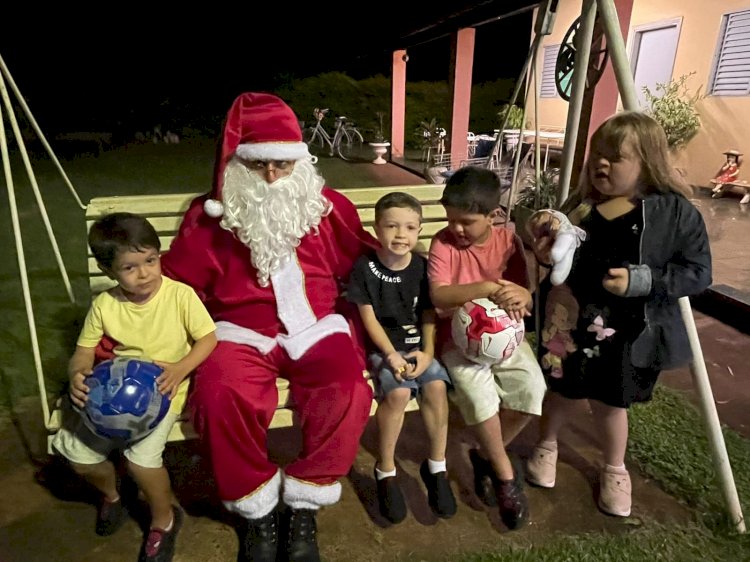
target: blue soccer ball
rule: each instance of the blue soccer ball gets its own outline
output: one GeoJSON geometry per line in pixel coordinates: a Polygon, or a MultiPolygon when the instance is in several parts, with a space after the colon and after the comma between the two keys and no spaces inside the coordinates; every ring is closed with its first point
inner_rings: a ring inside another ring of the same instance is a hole
{"type": "Polygon", "coordinates": [[[126,357],[118,357],[97,365],[85,380],[90,389],[87,400],[81,414],[85,425],[95,433],[106,438],[134,441],[147,436],[165,416],[170,406],[170,400],[159,393],[156,382],[163,369],[152,362],[126,357]]]}

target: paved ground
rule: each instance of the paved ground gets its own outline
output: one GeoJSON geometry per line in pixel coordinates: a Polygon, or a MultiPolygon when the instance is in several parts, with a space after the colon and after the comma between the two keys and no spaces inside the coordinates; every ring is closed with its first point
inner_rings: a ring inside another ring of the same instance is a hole
{"type": "MultiPolygon", "coordinates": [[[[429,510],[417,469],[425,454],[425,436],[418,413],[409,413],[397,454],[411,515],[401,525],[391,526],[377,515],[373,477],[374,423],[371,418],[350,477],[345,480],[342,502],[322,512],[319,517],[321,550],[325,561],[426,560],[456,558],[463,552],[490,549],[502,540],[526,544],[543,540],[550,532],[626,531],[632,524],[688,520],[691,513],[649,481],[634,473],[634,518],[627,521],[602,515],[595,507],[597,454],[591,445],[594,440],[590,421],[583,411],[564,435],[558,487],[550,491],[529,489],[533,522],[521,531],[508,534],[495,513],[484,508],[472,492],[470,468],[466,454],[472,440],[455,416],[452,421],[448,461],[459,502],[459,513],[450,521],[437,520],[429,510]]],[[[47,462],[37,400],[31,398],[20,405],[13,416],[0,417],[0,558],[1,562],[67,561],[135,561],[142,532],[134,519],[109,540],[96,537],[92,532],[95,513],[90,494],[60,464],[47,462]]],[[[179,541],[175,562],[234,561],[238,544],[231,520],[217,506],[209,472],[205,468],[195,442],[171,445],[166,458],[173,476],[176,496],[189,515],[179,541]]],[[[748,437],[750,428],[748,371],[743,351],[750,348],[750,337],[697,312],[697,321],[721,420],[748,437]]],[[[407,185],[424,181],[393,166],[372,166],[372,185],[407,185]]],[[[299,443],[294,429],[272,433],[270,447],[280,462],[292,455],[299,443]]],[[[736,231],[733,225],[715,223],[709,225],[717,258],[723,241],[736,231]]],[[[691,393],[690,373],[685,369],[664,374],[663,382],[691,393]]],[[[523,457],[527,456],[537,428],[531,426],[521,436],[513,451],[523,457]]],[[[736,200],[709,201],[702,211],[727,209],[729,219],[746,220],[746,215],[733,215],[729,205],[737,205],[736,200]]],[[[330,170],[331,186],[346,182],[345,170],[330,170]]],[[[731,266],[733,261],[731,252],[725,262],[731,266]]],[[[739,242],[732,252],[743,250],[739,242]]]]}

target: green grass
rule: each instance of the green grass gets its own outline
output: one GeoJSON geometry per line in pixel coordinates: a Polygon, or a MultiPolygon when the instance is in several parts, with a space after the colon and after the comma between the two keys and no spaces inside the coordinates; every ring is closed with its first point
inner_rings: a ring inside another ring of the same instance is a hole
{"type": "MultiPolygon", "coordinates": [[[[466,553],[464,561],[543,561],[750,560],[750,538],[736,535],[724,517],[724,504],[714,472],[700,414],[681,393],[659,387],[651,403],[631,409],[630,466],[637,465],[641,472],[659,483],[670,494],[695,510],[695,521],[689,525],[665,525],[650,521],[628,527],[629,531],[617,535],[593,533],[570,536],[550,534],[540,543],[522,547],[502,545],[493,553],[466,553]]],[[[79,209],[48,159],[34,160],[34,168],[79,304],[75,306],[68,302],[40,216],[20,161],[12,161],[32,296],[49,393],[62,392],[65,382],[65,367],[88,303],[84,211],[79,209]]],[[[62,163],[84,202],[95,196],[206,191],[210,185],[214,154],[214,141],[195,140],[177,145],[137,145],[102,154],[99,158],[83,157],[62,163]]],[[[32,355],[9,215],[0,227],[0,306],[3,312],[0,335],[0,406],[12,406],[22,397],[37,394],[32,355]]],[[[729,429],[724,434],[742,505],[747,508],[750,497],[750,443],[729,429]]],[[[375,185],[366,165],[357,168],[336,159],[321,161],[321,167],[331,186],[356,186],[375,185]]]]}

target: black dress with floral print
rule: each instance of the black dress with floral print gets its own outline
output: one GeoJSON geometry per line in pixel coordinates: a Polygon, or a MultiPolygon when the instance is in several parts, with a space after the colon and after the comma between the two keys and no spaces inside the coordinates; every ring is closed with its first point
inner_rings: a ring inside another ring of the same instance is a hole
{"type": "Polygon", "coordinates": [[[635,208],[622,216],[609,220],[603,217],[595,207],[580,226],[587,232],[587,240],[582,244],[567,282],[579,305],[579,316],[576,328],[571,333],[577,349],[563,361],[561,379],[550,379],[552,389],[569,398],[592,398],[614,407],[627,407],[634,402],[649,400],[659,371],[633,367],[631,360],[631,344],[643,330],[645,319],[644,309],[646,297],[619,297],[604,289],[602,283],[610,268],[627,267],[640,261],[639,253],[643,223],[642,203],[638,201],[635,208]]]}

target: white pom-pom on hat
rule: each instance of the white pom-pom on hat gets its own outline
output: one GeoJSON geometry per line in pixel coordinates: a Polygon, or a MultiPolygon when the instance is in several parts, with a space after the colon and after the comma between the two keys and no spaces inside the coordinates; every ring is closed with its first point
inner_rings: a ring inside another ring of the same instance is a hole
{"type": "Polygon", "coordinates": [[[204,203],[204,210],[206,214],[213,218],[217,218],[223,216],[224,212],[224,207],[221,201],[214,199],[207,199],[204,203]]]}

